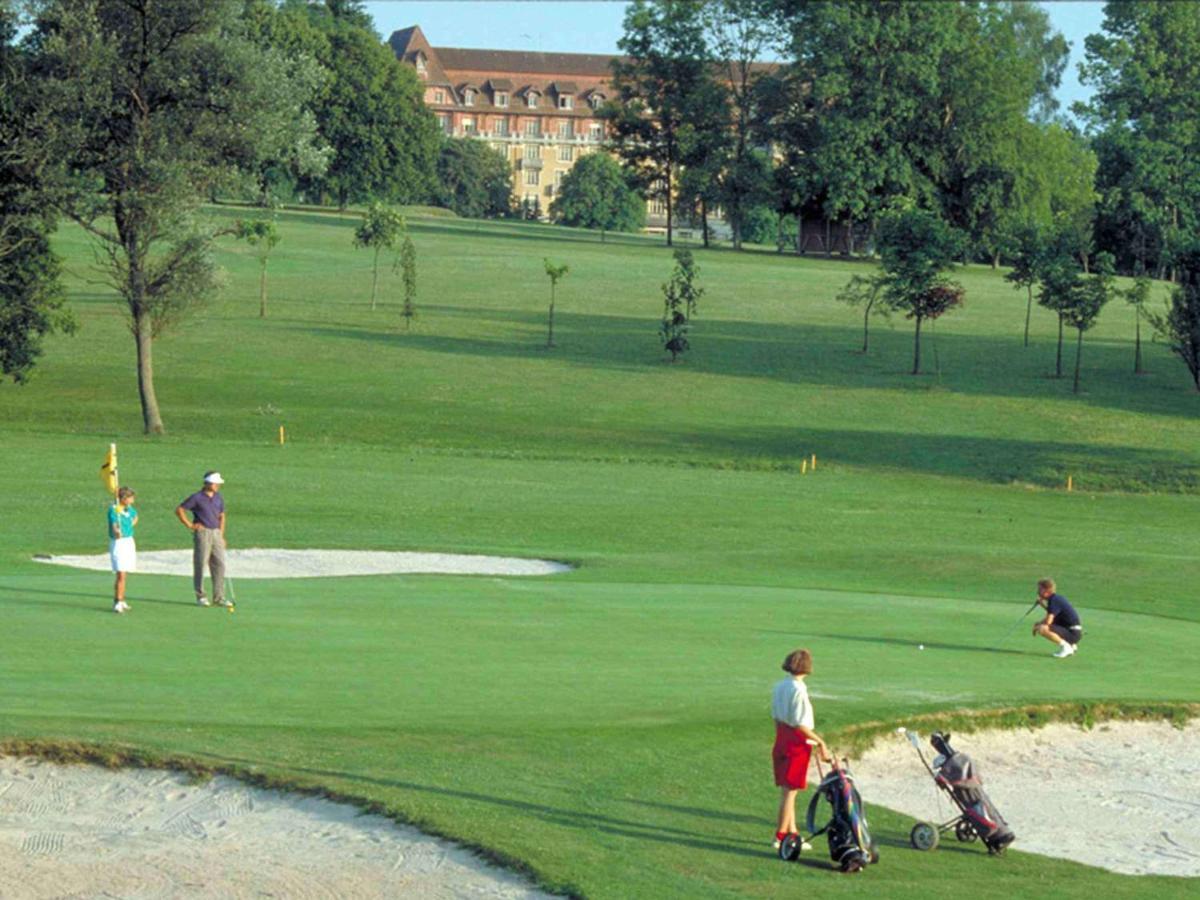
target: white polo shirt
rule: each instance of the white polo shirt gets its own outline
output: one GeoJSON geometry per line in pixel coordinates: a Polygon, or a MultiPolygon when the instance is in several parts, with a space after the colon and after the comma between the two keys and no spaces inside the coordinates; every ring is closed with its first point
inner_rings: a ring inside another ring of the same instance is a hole
{"type": "Polygon", "coordinates": [[[793,727],[803,726],[809,729],[814,729],[813,709],[810,702],[806,684],[802,679],[788,677],[775,684],[772,699],[772,719],[783,722],[793,727]]]}

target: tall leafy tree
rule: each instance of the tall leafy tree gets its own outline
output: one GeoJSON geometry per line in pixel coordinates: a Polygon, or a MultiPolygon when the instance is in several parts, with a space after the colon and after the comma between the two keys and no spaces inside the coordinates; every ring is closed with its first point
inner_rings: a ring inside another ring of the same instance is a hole
{"type": "Polygon", "coordinates": [[[626,56],[613,63],[613,85],[618,95],[601,110],[609,124],[612,148],[647,196],[664,201],[667,214],[667,243],[672,244],[675,203],[675,181],[678,167],[685,162],[685,134],[696,118],[708,116],[712,93],[710,58],[704,33],[702,0],[634,0],[626,11],[623,35],[617,44],[626,56]]]}
{"type": "Polygon", "coordinates": [[[1086,59],[1081,68],[1081,79],[1093,89],[1092,100],[1077,107],[1093,130],[1102,138],[1108,160],[1126,163],[1101,168],[1102,207],[1139,250],[1143,240],[1158,250],[1160,267],[1165,267],[1178,236],[1195,233],[1200,220],[1200,66],[1200,21],[1195,4],[1146,0],[1142,2],[1107,2],[1101,32],[1085,39],[1086,59]]]}
{"type": "Polygon", "coordinates": [[[1060,224],[1046,235],[1042,251],[1037,258],[1037,273],[1039,285],[1038,304],[1055,313],[1058,321],[1055,373],[1056,378],[1062,378],[1064,330],[1068,320],[1068,311],[1080,302],[1077,295],[1083,290],[1083,285],[1079,261],[1080,248],[1077,239],[1078,235],[1068,226],[1060,224]]]}
{"type": "Polygon", "coordinates": [[[1194,244],[1179,253],[1176,260],[1180,279],[1171,292],[1165,312],[1149,315],[1150,320],[1159,334],[1186,366],[1196,389],[1200,393],[1200,246],[1194,244]]]}
{"type": "Polygon", "coordinates": [[[511,163],[503,153],[493,149],[484,142],[468,138],[445,138],[437,159],[438,184],[433,197],[441,205],[462,216],[475,218],[504,216],[510,214],[513,175],[511,163]]]}
{"type": "Polygon", "coordinates": [[[72,332],[75,322],[64,307],[64,298],[59,279],[59,263],[49,244],[54,222],[47,194],[49,189],[43,174],[50,164],[49,147],[42,138],[45,123],[44,114],[33,101],[28,80],[28,55],[16,46],[18,18],[10,0],[0,1],[0,375],[21,384],[30,377],[42,348],[42,338],[56,331],[72,332]]]}
{"type": "Polygon", "coordinates": [[[1081,359],[1084,333],[1093,327],[1101,311],[1114,294],[1114,260],[1111,254],[1100,252],[1096,259],[1095,271],[1072,292],[1067,295],[1067,302],[1063,308],[1063,321],[1077,330],[1077,343],[1074,369],[1073,392],[1079,393],[1081,359]]]}
{"type": "Polygon", "coordinates": [[[221,228],[197,216],[200,200],[223,188],[244,183],[266,158],[308,158],[318,167],[313,120],[304,110],[318,77],[312,62],[260,47],[248,34],[240,0],[173,0],[169,3],[131,3],[120,0],[40,0],[32,39],[39,103],[54,126],[50,135],[62,180],[57,205],[95,239],[108,278],[122,300],[136,344],[138,382],[145,432],[161,433],[164,428],[154,387],[153,340],[211,294],[217,283],[210,245],[221,228]]]}
{"type": "Polygon", "coordinates": [[[1031,315],[1033,302],[1033,287],[1038,281],[1038,265],[1042,249],[1043,233],[1035,224],[1030,223],[1019,229],[1012,237],[1012,267],[1005,277],[1017,289],[1025,288],[1027,292],[1027,304],[1024,331],[1024,346],[1028,347],[1031,315]]]}
{"type": "Polygon", "coordinates": [[[550,217],[561,224],[576,227],[627,232],[639,230],[645,223],[645,203],[628,182],[619,164],[605,152],[589,153],[579,160],[564,176],[561,187],[550,207],[550,217]]]}

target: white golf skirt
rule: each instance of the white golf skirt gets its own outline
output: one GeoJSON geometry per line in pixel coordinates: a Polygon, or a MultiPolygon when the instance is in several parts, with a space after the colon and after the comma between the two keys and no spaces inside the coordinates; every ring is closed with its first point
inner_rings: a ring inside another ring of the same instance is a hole
{"type": "Polygon", "coordinates": [[[135,541],[133,537],[123,537],[116,539],[110,539],[110,560],[113,572],[136,572],[136,562],[137,558],[135,541]]]}

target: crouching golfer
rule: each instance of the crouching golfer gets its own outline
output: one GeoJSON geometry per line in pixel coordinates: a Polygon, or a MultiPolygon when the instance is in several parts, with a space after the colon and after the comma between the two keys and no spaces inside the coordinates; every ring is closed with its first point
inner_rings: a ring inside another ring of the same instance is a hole
{"type": "Polygon", "coordinates": [[[226,520],[224,499],[219,492],[224,480],[218,471],[205,472],[202,489],[183,500],[176,510],[177,517],[183,525],[193,532],[193,579],[196,601],[199,606],[209,606],[210,602],[205,595],[203,583],[205,565],[210,569],[212,583],[213,603],[219,606],[228,606],[224,594],[224,577],[226,566],[225,528],[226,520]],[[187,512],[192,512],[192,520],[188,519],[187,512]]]}
{"type": "MultiPolygon", "coordinates": [[[[830,757],[823,739],[815,732],[813,711],[804,679],[812,670],[811,653],[804,648],[790,652],[783,662],[782,669],[789,674],[774,686],[772,701],[772,715],[777,729],[772,753],[776,786],[780,786],[781,794],[774,845],[777,850],[787,834],[798,834],[795,807],[797,793],[807,787],[807,777],[812,747],[808,742],[815,742],[822,760],[829,761],[830,757]]],[[[808,842],[802,842],[801,850],[812,849],[808,842]]]]}
{"type": "Polygon", "coordinates": [[[109,547],[111,567],[115,575],[113,612],[120,614],[129,611],[130,607],[125,601],[127,574],[136,571],[136,546],[134,538],[134,529],[138,520],[137,511],[132,504],[136,496],[134,491],[128,487],[122,487],[118,489],[117,502],[110,506],[108,512],[109,547]]]}
{"type": "Polygon", "coordinates": [[[1051,579],[1042,579],[1037,584],[1037,603],[1046,610],[1045,618],[1033,626],[1033,634],[1048,639],[1059,647],[1053,655],[1057,658],[1069,657],[1077,651],[1083,632],[1079,615],[1066,598],[1056,592],[1055,582],[1051,579]]]}

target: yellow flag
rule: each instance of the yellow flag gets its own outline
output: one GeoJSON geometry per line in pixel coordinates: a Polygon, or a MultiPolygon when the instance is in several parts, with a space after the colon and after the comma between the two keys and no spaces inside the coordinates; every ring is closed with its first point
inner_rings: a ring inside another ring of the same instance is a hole
{"type": "Polygon", "coordinates": [[[116,446],[115,443],[110,446],[103,465],[101,466],[99,475],[108,492],[116,496],[118,490],[117,471],[117,459],[116,446]]]}

